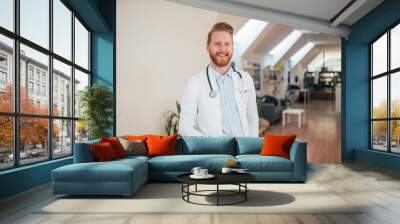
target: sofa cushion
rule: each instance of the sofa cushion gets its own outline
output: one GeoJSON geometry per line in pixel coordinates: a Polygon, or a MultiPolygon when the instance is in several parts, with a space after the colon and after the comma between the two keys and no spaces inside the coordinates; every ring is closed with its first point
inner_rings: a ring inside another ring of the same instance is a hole
{"type": "Polygon", "coordinates": [[[236,155],[251,154],[259,154],[263,146],[264,142],[264,138],[260,137],[237,137],[236,140],[237,141],[236,148],[236,155]]]}
{"type": "Polygon", "coordinates": [[[264,144],[262,149],[260,155],[265,156],[278,156],[290,159],[290,150],[292,145],[296,138],[296,135],[276,135],[266,134],[264,137],[264,144]]]}
{"type": "Polygon", "coordinates": [[[239,155],[235,157],[238,161],[241,168],[247,168],[249,172],[292,172],[293,170],[293,164],[291,160],[286,159],[282,157],[272,156],[249,155],[239,155]]]}
{"type": "Polygon", "coordinates": [[[103,142],[98,144],[93,144],[91,145],[91,149],[96,159],[96,161],[100,161],[101,162],[113,160],[118,158],[115,151],[110,143],[107,142],[103,142]]]}
{"type": "Polygon", "coordinates": [[[143,156],[147,155],[147,150],[145,142],[144,142],[140,140],[128,140],[120,137],[119,139],[125,150],[127,156],[130,155],[139,155],[143,156]]]}
{"type": "Polygon", "coordinates": [[[100,141],[104,142],[108,142],[112,147],[114,151],[117,158],[121,158],[126,156],[126,152],[123,146],[117,137],[104,137],[100,139],[102,140],[100,141]]]}
{"type": "Polygon", "coordinates": [[[230,155],[223,155],[207,154],[205,155],[184,155],[164,156],[154,157],[149,160],[149,170],[153,172],[156,171],[171,172],[169,171],[180,172],[191,172],[192,167],[202,167],[208,169],[212,172],[218,171],[226,164],[229,159],[236,159],[230,155]]]}
{"type": "Polygon", "coordinates": [[[134,173],[144,172],[141,174],[147,176],[147,172],[142,171],[146,170],[147,162],[137,159],[132,159],[128,160],[121,159],[123,160],[117,160],[104,162],[79,163],[67,165],[56,169],[52,171],[53,181],[62,182],[128,182],[132,181],[133,172],[134,173]]]}
{"type": "Polygon", "coordinates": [[[235,143],[234,138],[230,137],[203,137],[185,136],[177,140],[177,154],[191,155],[208,154],[216,154],[235,155],[235,143]]]}
{"type": "Polygon", "coordinates": [[[155,156],[171,155],[175,155],[176,153],[176,143],[177,135],[174,135],[170,136],[148,136],[146,141],[148,148],[148,156],[154,157],[155,156]]]}

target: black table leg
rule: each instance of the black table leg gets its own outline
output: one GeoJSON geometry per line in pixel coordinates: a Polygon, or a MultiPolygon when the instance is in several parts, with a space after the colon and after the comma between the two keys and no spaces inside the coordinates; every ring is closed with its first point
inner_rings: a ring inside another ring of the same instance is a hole
{"type": "Polygon", "coordinates": [[[247,191],[248,193],[247,185],[247,181],[245,184],[245,200],[243,201],[247,201],[247,191]]]}
{"type": "Polygon", "coordinates": [[[189,198],[190,192],[190,184],[188,184],[187,187],[187,192],[188,190],[187,197],[187,201],[190,202],[189,198]]]}
{"type": "Polygon", "coordinates": [[[217,206],[219,206],[219,184],[217,184],[217,206]]]}
{"type": "Polygon", "coordinates": [[[197,192],[198,191],[197,186],[197,184],[195,184],[195,191],[197,192]]]}

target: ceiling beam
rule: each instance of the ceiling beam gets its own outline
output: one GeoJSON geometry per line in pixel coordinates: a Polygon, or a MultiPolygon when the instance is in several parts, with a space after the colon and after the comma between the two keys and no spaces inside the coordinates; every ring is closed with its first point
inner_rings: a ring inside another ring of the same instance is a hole
{"type": "Polygon", "coordinates": [[[324,33],[347,37],[350,33],[350,27],[343,25],[339,25],[331,28],[329,21],[303,16],[277,10],[259,7],[241,3],[219,0],[167,0],[173,2],[184,5],[208,10],[245,17],[253,19],[261,20],[278,24],[282,24],[294,27],[295,28],[324,33]]]}
{"type": "Polygon", "coordinates": [[[344,21],[367,2],[369,0],[352,0],[333,17],[330,20],[330,25],[331,27],[335,27],[337,26],[344,21]]]}

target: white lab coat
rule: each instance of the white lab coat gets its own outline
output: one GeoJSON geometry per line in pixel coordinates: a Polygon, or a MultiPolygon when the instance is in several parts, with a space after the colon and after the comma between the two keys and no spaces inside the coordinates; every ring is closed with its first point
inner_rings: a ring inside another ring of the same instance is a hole
{"type": "MultiPolygon", "coordinates": [[[[219,137],[223,136],[221,112],[220,97],[220,93],[215,79],[210,73],[210,80],[213,87],[213,90],[217,92],[217,96],[214,98],[209,97],[210,88],[207,80],[206,69],[190,78],[181,101],[181,108],[179,126],[179,133],[183,136],[208,136],[219,137]]],[[[259,120],[256,99],[256,94],[254,84],[250,75],[246,72],[238,70],[242,76],[242,80],[236,72],[233,72],[233,86],[235,94],[236,106],[237,104],[244,135],[247,136],[258,136],[259,128],[259,120]]]]}

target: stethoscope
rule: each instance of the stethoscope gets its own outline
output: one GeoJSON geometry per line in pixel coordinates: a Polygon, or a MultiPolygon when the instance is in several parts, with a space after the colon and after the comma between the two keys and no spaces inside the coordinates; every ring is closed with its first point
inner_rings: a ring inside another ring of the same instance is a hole
{"type": "MultiPolygon", "coordinates": [[[[206,72],[209,85],[210,89],[209,95],[211,98],[215,98],[217,96],[217,92],[213,90],[213,88],[210,80],[209,73],[209,65],[207,65],[206,72]]],[[[242,78],[242,77],[241,73],[236,70],[233,66],[231,66],[234,72],[236,72],[239,76],[241,80],[242,78]]]]}

